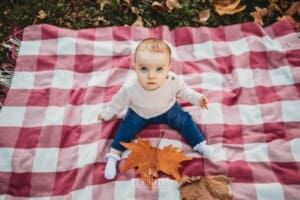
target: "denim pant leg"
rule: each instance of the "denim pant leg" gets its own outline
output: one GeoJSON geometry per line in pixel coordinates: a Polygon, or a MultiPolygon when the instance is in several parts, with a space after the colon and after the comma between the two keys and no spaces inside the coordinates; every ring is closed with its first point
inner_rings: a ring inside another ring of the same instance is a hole
{"type": "Polygon", "coordinates": [[[119,143],[122,142],[127,142],[125,143],[131,142],[136,135],[146,124],[146,119],[143,118],[136,114],[133,110],[129,109],[128,109],[127,113],[121,123],[119,127],[113,142],[111,146],[113,148],[120,151],[123,151],[127,148],[125,148],[119,143]]]}
{"type": "Polygon", "coordinates": [[[203,141],[204,141],[204,139],[203,135],[199,129],[189,113],[184,111],[183,110],[178,103],[174,103],[176,104],[167,112],[167,117],[169,126],[170,126],[180,132],[180,133],[186,140],[188,144],[192,147],[193,147],[203,141]]]}

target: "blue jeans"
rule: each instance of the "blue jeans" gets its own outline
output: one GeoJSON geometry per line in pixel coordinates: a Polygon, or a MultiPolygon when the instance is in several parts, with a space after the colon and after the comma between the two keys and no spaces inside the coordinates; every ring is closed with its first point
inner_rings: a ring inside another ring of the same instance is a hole
{"type": "Polygon", "coordinates": [[[176,102],[168,111],[158,116],[151,118],[147,119],[143,118],[137,114],[131,109],[129,108],[124,118],[121,123],[117,132],[114,140],[111,146],[113,148],[120,151],[124,151],[126,149],[119,142],[125,142],[127,143],[132,141],[138,132],[148,124],[167,124],[171,127],[177,130],[186,140],[189,145],[193,147],[203,141],[204,141],[204,137],[199,129],[192,119],[191,115],[187,112],[183,111],[179,104],[176,102]]]}

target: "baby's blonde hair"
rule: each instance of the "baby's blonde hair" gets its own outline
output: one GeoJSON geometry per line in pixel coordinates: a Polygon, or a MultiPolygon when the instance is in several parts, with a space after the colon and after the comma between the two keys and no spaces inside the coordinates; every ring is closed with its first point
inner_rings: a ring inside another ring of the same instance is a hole
{"type": "Polygon", "coordinates": [[[153,38],[148,38],[141,41],[136,48],[135,52],[135,56],[136,55],[138,51],[144,50],[148,50],[154,52],[167,52],[170,56],[171,58],[171,50],[168,44],[162,40],[161,39],[153,38]]]}

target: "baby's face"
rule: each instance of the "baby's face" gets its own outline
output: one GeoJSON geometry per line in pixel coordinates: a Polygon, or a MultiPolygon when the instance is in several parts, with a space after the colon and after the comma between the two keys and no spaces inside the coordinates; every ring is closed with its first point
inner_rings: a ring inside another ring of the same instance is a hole
{"type": "Polygon", "coordinates": [[[147,90],[153,90],[157,89],[161,86],[162,86],[166,79],[169,69],[170,55],[166,52],[153,52],[146,50],[140,50],[140,51],[136,53],[135,62],[135,68],[137,75],[138,80],[142,87],[147,90]]]}

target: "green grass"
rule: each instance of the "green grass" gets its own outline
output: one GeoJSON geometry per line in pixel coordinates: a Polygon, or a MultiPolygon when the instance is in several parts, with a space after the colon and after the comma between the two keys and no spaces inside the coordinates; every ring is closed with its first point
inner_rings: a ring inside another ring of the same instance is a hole
{"type": "MultiPolygon", "coordinates": [[[[165,25],[173,29],[178,27],[187,26],[198,27],[203,26],[214,27],[222,25],[227,25],[253,21],[253,17],[249,14],[255,10],[255,5],[262,8],[269,6],[269,0],[242,0],[240,5],[246,5],[246,9],[238,14],[219,16],[214,10],[211,4],[211,0],[177,0],[182,4],[182,8],[172,10],[171,12],[154,10],[151,6],[154,0],[132,0],[130,5],[123,0],[107,0],[103,8],[100,7],[100,2],[104,2],[105,0],[50,0],[5,0],[0,3],[1,12],[0,13],[0,39],[1,43],[8,40],[13,26],[20,29],[33,24],[46,23],[62,27],[73,29],[78,29],[98,27],[115,26],[130,25],[134,23],[137,15],[132,12],[132,7],[136,7],[143,20],[144,27],[153,27],[161,25],[165,25]],[[199,23],[198,18],[199,12],[206,9],[211,9],[211,14],[208,20],[203,24],[199,23]],[[42,10],[48,15],[43,19],[37,19],[38,12],[42,10]]],[[[275,10],[270,10],[268,16],[264,17],[264,27],[274,23],[281,14],[275,10]]],[[[9,62],[5,55],[10,52],[0,45],[0,63],[9,62]]],[[[273,0],[276,4],[289,6],[294,1],[286,0],[273,0]]],[[[157,2],[165,2],[161,0],[157,0],[157,2]]]]}

